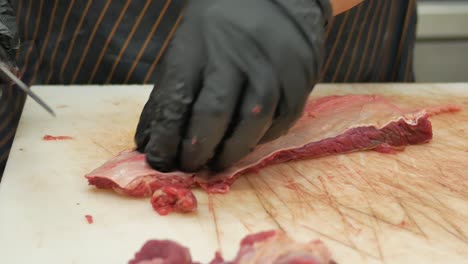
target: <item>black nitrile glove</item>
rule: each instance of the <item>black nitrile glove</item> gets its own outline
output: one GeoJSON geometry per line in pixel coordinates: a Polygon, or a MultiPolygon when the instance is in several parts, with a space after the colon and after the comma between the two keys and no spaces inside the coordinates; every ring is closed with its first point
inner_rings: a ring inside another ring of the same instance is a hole
{"type": "Polygon", "coordinates": [[[223,169],[247,155],[256,145],[270,141],[286,133],[300,116],[307,98],[318,78],[323,56],[324,26],[331,13],[330,0],[191,0],[188,5],[182,21],[164,57],[162,74],[142,112],[135,137],[138,150],[147,154],[147,160],[153,168],[163,171],[181,170],[194,171],[207,165],[213,170],[223,169]]]}

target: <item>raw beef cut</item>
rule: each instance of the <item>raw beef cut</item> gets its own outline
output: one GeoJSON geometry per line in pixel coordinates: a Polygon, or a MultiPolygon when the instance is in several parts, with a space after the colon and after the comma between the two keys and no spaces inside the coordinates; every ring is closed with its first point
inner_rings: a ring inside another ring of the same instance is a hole
{"type": "Polygon", "coordinates": [[[186,248],[182,246],[175,242],[168,240],[150,240],[144,244],[140,251],[136,253],[134,258],[127,263],[132,264],[191,264],[193,263],[191,258],[190,251],[186,248]]]}
{"type": "MultiPolygon", "coordinates": [[[[289,264],[330,264],[335,262],[331,258],[331,254],[323,242],[317,240],[306,243],[299,243],[289,238],[285,233],[278,231],[266,231],[247,236],[242,240],[237,254],[233,261],[225,261],[221,255],[217,252],[210,264],[261,264],[266,263],[289,264]]],[[[149,240],[141,249],[128,264],[192,264],[199,262],[193,262],[189,250],[175,242],[168,240],[149,240]]]]}
{"type": "Polygon", "coordinates": [[[194,196],[190,193],[190,188],[200,186],[210,193],[226,193],[237,177],[248,172],[254,172],[265,166],[277,163],[306,158],[315,158],[335,154],[366,150],[373,150],[385,153],[390,153],[403,148],[408,145],[420,144],[428,142],[432,139],[432,129],[429,117],[436,114],[459,111],[457,106],[438,106],[417,110],[403,110],[383,97],[371,95],[348,95],[346,96],[330,96],[312,99],[308,101],[303,114],[292,129],[285,135],[271,142],[258,146],[247,156],[229,168],[217,174],[205,170],[195,174],[179,172],[163,173],[152,169],[146,162],[144,154],[131,150],[124,151],[101,166],[85,176],[90,184],[100,188],[111,189],[123,194],[138,197],[146,197],[153,196],[151,200],[154,208],[161,214],[166,214],[172,211],[185,212],[193,211],[197,204],[194,196]]]}

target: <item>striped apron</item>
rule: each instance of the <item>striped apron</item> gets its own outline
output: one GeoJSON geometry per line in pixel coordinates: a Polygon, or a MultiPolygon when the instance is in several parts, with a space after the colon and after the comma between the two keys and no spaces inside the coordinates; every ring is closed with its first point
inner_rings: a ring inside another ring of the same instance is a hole
{"type": "MultiPolygon", "coordinates": [[[[149,84],[154,83],[158,75],[158,64],[164,51],[180,20],[184,0],[11,0],[17,14],[17,21],[22,44],[17,57],[18,64],[22,69],[24,81],[30,84],[124,84],[128,83],[149,84]]],[[[326,58],[320,82],[408,82],[414,80],[412,65],[416,20],[416,7],[415,0],[366,0],[361,4],[331,20],[326,29],[326,58]]],[[[2,87],[0,102],[0,179],[6,162],[25,97],[16,87],[2,87]]]]}

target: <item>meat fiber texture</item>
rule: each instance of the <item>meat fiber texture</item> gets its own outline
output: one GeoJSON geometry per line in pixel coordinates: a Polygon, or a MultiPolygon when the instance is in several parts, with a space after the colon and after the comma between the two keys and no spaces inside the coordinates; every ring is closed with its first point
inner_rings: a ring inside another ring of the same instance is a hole
{"type": "MultiPolygon", "coordinates": [[[[307,243],[300,243],[291,239],[284,232],[272,230],[253,234],[247,236],[241,241],[238,253],[232,261],[225,261],[219,252],[216,252],[214,259],[209,264],[262,264],[266,263],[287,264],[327,264],[336,263],[331,259],[331,254],[323,242],[319,240],[312,241],[307,243]]],[[[130,260],[128,264],[197,264],[192,259],[189,249],[171,240],[151,240],[146,242],[140,250],[135,254],[134,259],[130,260]]]]}
{"type": "Polygon", "coordinates": [[[164,173],[154,170],[146,163],[145,155],[134,150],[125,150],[85,176],[91,185],[105,189],[112,189],[119,193],[136,197],[152,197],[151,202],[154,208],[159,214],[164,215],[173,211],[188,212],[196,210],[197,202],[190,189],[199,186],[210,193],[226,193],[239,176],[248,172],[255,172],[265,166],[297,159],[316,158],[328,155],[368,150],[390,153],[410,145],[426,143],[432,139],[432,127],[428,118],[432,115],[461,110],[455,106],[434,106],[418,110],[403,110],[384,97],[372,95],[347,95],[345,96],[331,96],[309,99],[302,116],[286,135],[268,143],[258,146],[247,156],[229,168],[217,174],[206,171],[195,173],[172,172],[164,173]]]}

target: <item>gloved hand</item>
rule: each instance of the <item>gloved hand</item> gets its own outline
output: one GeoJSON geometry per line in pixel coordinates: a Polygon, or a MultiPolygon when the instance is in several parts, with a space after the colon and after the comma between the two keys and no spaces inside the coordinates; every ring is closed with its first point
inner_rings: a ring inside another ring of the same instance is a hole
{"type": "Polygon", "coordinates": [[[185,10],[184,17],[165,54],[160,82],[156,84],[142,112],[135,137],[138,150],[147,154],[147,161],[152,167],[161,171],[195,171],[206,166],[215,170],[223,169],[244,157],[259,144],[273,140],[286,133],[300,116],[308,96],[317,81],[323,57],[324,26],[331,14],[331,7],[328,0],[191,0],[185,10]]]}

